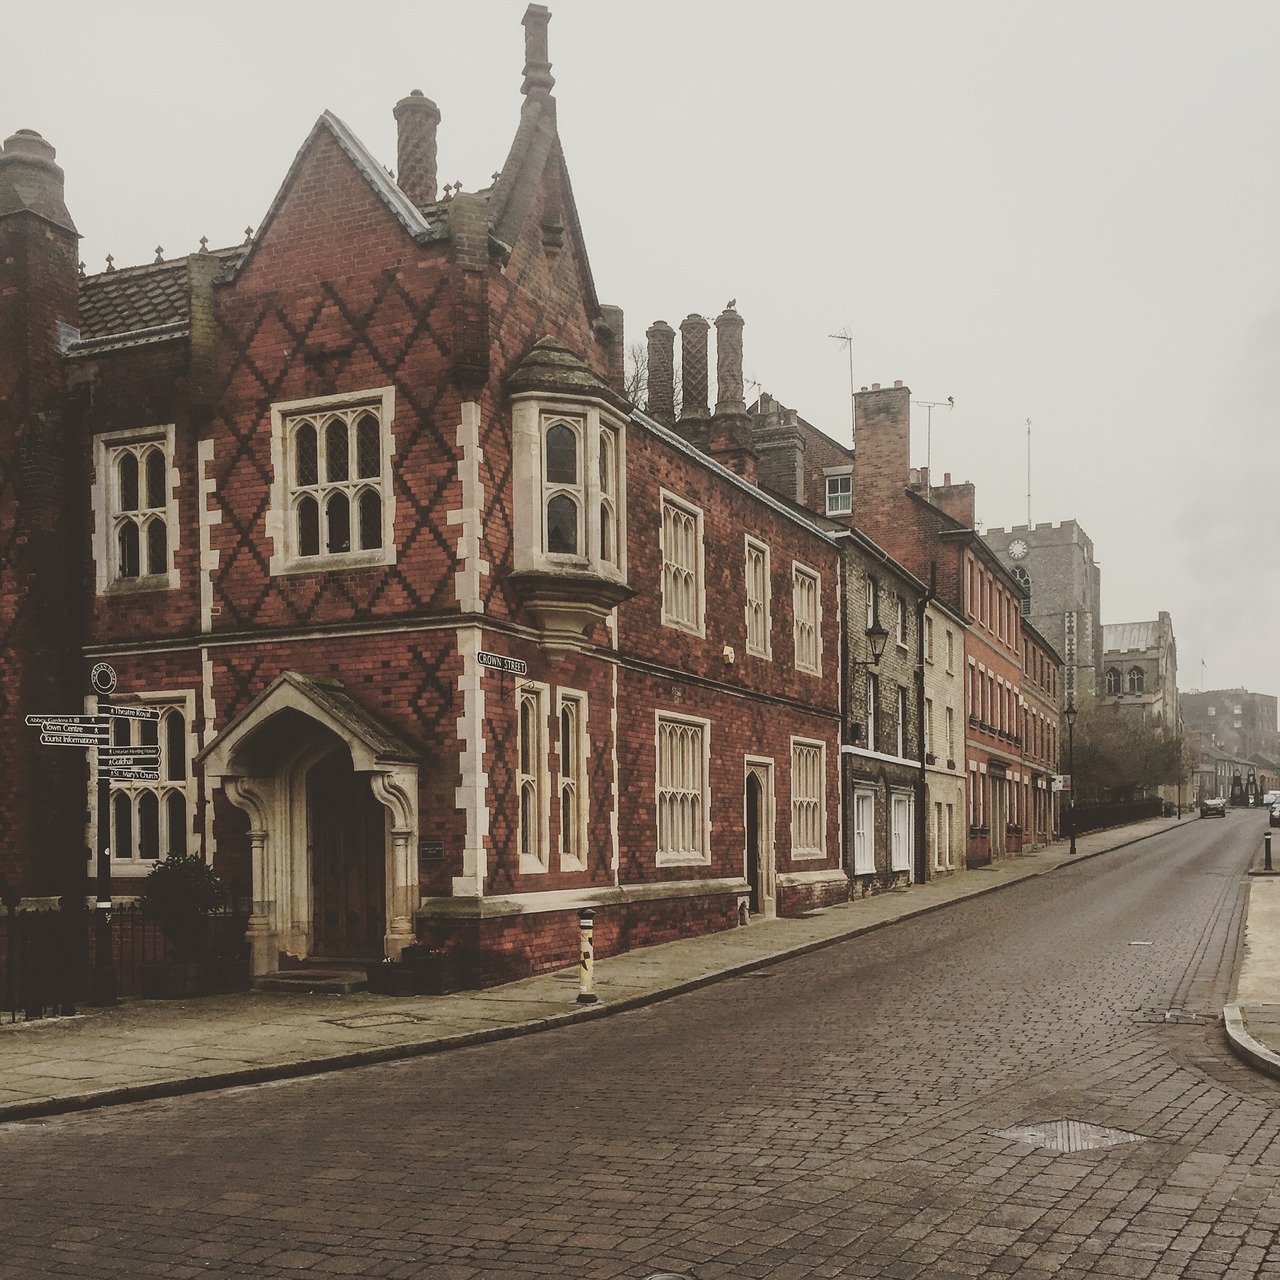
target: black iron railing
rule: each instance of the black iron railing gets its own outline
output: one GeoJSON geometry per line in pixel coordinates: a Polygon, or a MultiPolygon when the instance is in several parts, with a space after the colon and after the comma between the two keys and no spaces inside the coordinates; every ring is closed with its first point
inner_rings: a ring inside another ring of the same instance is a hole
{"type": "MultiPolygon", "coordinates": [[[[87,1000],[93,952],[93,916],[84,900],[63,900],[62,905],[23,906],[21,899],[7,895],[0,909],[0,1019],[8,1022],[71,1013],[87,1000]]],[[[145,914],[139,902],[117,904],[109,914],[117,996],[130,997],[142,993],[142,967],[173,958],[173,946],[156,921],[145,914]]],[[[233,895],[227,906],[208,918],[202,955],[232,965],[244,960],[248,903],[233,895]]]]}

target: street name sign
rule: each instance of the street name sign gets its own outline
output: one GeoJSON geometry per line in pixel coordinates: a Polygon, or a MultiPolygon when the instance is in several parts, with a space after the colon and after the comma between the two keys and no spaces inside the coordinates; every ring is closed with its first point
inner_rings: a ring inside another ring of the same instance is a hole
{"type": "Polygon", "coordinates": [[[518,675],[525,675],[527,671],[527,664],[521,660],[485,651],[477,651],[477,662],[482,666],[518,675]]]}

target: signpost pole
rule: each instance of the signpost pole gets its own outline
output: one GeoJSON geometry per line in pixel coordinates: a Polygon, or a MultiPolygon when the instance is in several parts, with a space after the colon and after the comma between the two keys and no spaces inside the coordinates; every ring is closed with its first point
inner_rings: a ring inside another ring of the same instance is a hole
{"type": "MultiPolygon", "coordinates": [[[[89,1003],[93,1007],[107,1007],[117,1003],[110,920],[112,897],[110,853],[110,782],[99,758],[97,790],[97,881],[95,911],[95,962],[91,974],[89,1003]]],[[[95,747],[95,757],[100,755],[95,747]]]]}
{"type": "MultiPolygon", "coordinates": [[[[110,857],[110,781],[105,764],[104,753],[99,746],[94,746],[94,755],[97,773],[97,880],[94,918],[95,924],[95,960],[90,979],[90,1005],[94,1007],[112,1006],[118,1003],[112,949],[111,924],[112,891],[110,857]]],[[[114,691],[116,683],[115,671],[107,664],[101,663],[95,666],[91,674],[91,684],[99,697],[114,691]]]]}

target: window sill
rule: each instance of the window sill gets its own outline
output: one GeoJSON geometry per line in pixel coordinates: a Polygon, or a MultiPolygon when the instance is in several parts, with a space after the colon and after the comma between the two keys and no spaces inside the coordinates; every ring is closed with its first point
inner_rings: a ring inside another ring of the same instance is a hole
{"type": "Polygon", "coordinates": [[[143,594],[152,592],[177,589],[178,585],[175,575],[170,572],[154,574],[133,578],[119,578],[108,584],[102,594],[107,596],[143,594]]]}
{"type": "Polygon", "coordinates": [[[395,554],[381,547],[373,550],[350,553],[330,554],[302,557],[293,557],[280,563],[271,565],[271,576],[289,576],[373,567],[385,567],[395,563],[395,554]]]}
{"type": "Polygon", "coordinates": [[[662,626],[701,638],[705,638],[705,629],[664,615],[661,620],[662,626]]]}
{"type": "Polygon", "coordinates": [[[659,867],[688,867],[693,868],[710,866],[712,860],[708,857],[671,855],[667,857],[655,856],[655,865],[659,867]]]}

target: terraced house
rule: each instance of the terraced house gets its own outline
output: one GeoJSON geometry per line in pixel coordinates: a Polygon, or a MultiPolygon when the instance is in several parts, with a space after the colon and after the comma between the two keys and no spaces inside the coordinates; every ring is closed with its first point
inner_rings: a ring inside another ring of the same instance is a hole
{"type": "MultiPolygon", "coordinates": [[[[556,124],[545,8],[526,11],[523,97],[511,150],[490,188],[437,190],[437,106],[417,92],[395,104],[400,139],[394,180],[334,113],[320,115],[260,224],[243,245],[83,276],[53,146],[29,130],[9,137],[0,160],[0,644],[0,873],[23,896],[85,893],[85,848],[96,840],[95,780],[80,753],[39,753],[24,715],[93,710],[87,670],[105,659],[120,673],[115,701],[156,709],[161,781],[113,782],[108,809],[117,895],[134,894],[151,866],[176,851],[196,851],[253,895],[248,934],[256,974],[287,964],[396,956],[415,937],[457,952],[478,984],[563,964],[577,953],[577,909],[594,906],[601,952],[847,897],[839,845],[839,546],[807,517],[756,485],[754,451],[742,441],[741,320],[730,306],[718,318],[716,405],[711,409],[706,362],[687,364],[682,418],[660,422],[624,400],[622,313],[599,303],[556,124]]],[[[135,727],[116,731],[120,743],[153,739],[135,727]]]]}

